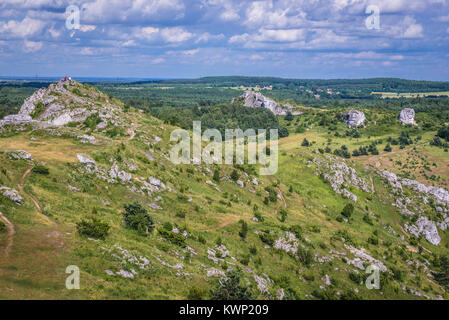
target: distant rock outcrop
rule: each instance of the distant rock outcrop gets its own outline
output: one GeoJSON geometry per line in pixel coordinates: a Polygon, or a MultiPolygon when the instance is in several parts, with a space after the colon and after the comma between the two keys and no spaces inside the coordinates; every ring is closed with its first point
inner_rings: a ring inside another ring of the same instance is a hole
{"type": "Polygon", "coordinates": [[[271,99],[264,96],[263,93],[250,91],[249,90],[244,92],[241,96],[232,100],[232,102],[239,101],[243,101],[243,105],[247,107],[257,107],[266,108],[272,111],[276,115],[285,115],[290,111],[293,115],[297,114],[301,114],[301,112],[293,110],[293,106],[286,104],[282,105],[271,99]]]}
{"type": "Polygon", "coordinates": [[[403,124],[416,125],[416,122],[414,118],[415,117],[415,113],[414,109],[410,108],[406,108],[402,110],[399,116],[399,119],[403,124]]]}
{"type": "Polygon", "coordinates": [[[343,115],[344,122],[350,127],[358,127],[364,124],[365,120],[365,115],[363,112],[355,110],[350,110],[349,112],[343,115]]]}

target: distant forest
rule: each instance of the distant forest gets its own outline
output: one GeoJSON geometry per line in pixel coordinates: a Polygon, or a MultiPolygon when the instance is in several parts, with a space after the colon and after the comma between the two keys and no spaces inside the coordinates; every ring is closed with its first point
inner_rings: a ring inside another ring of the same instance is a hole
{"type": "MultiPolygon", "coordinates": [[[[90,82],[102,91],[121,100],[131,106],[142,109],[167,122],[186,128],[190,128],[193,120],[201,120],[206,124],[204,128],[211,127],[223,129],[224,127],[257,128],[279,128],[282,134],[288,134],[268,110],[243,108],[230,104],[232,99],[242,94],[243,89],[261,90],[263,94],[276,100],[309,107],[330,108],[365,108],[397,110],[407,107],[414,108],[416,112],[430,112],[441,119],[448,119],[449,107],[449,97],[406,98],[384,99],[370,92],[398,92],[402,93],[431,92],[442,92],[449,91],[449,82],[420,81],[389,78],[320,80],[316,79],[288,79],[269,77],[248,77],[232,76],[230,77],[207,77],[196,79],[162,80],[131,82],[90,82]]],[[[39,88],[48,86],[50,82],[0,81],[0,118],[13,113],[17,113],[24,99],[39,88]]]]}

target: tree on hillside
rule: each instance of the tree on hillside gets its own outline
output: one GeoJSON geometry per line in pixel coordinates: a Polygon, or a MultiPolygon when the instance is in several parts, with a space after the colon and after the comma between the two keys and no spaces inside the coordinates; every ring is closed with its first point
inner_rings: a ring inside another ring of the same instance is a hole
{"type": "Polygon", "coordinates": [[[148,213],[146,209],[139,203],[136,201],[132,203],[124,205],[125,210],[123,213],[125,224],[131,228],[138,231],[139,234],[145,235],[153,231],[154,227],[154,222],[152,217],[148,213]]]}
{"type": "Polygon", "coordinates": [[[305,138],[304,138],[301,144],[301,146],[308,147],[310,146],[310,142],[305,138]]]}
{"type": "Polygon", "coordinates": [[[225,276],[222,277],[211,291],[210,294],[212,300],[249,300],[252,298],[252,294],[245,285],[241,283],[242,276],[240,272],[233,270],[227,272],[225,276]]]}
{"type": "Polygon", "coordinates": [[[289,111],[288,111],[285,117],[286,122],[287,121],[291,121],[293,120],[293,116],[291,112],[289,111]]]}
{"type": "Polygon", "coordinates": [[[350,218],[354,211],[354,207],[352,203],[348,203],[343,209],[341,213],[341,214],[347,218],[350,218]]]}

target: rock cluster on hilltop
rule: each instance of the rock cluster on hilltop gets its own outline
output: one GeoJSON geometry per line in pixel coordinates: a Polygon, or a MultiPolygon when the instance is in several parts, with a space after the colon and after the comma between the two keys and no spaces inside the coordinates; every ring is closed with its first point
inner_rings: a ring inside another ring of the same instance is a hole
{"type": "Polygon", "coordinates": [[[250,91],[249,90],[244,92],[241,96],[232,100],[232,102],[239,101],[243,101],[243,105],[247,107],[257,107],[266,108],[272,111],[276,115],[285,115],[290,111],[293,115],[297,114],[301,114],[301,112],[293,110],[293,106],[286,104],[282,105],[271,99],[264,96],[263,93],[250,91]]]}
{"type": "Polygon", "coordinates": [[[365,120],[365,115],[363,112],[356,110],[351,110],[345,114],[342,115],[345,123],[350,127],[358,127],[364,124],[365,120]]]}
{"type": "Polygon", "coordinates": [[[412,125],[416,125],[416,122],[414,118],[415,117],[415,113],[414,109],[410,108],[405,108],[400,112],[399,119],[401,123],[406,124],[412,125]]]}
{"type": "Polygon", "coordinates": [[[89,116],[94,115],[98,116],[99,122],[96,127],[97,130],[105,129],[108,125],[115,126],[123,126],[124,118],[121,112],[121,108],[111,103],[107,97],[94,88],[88,88],[73,80],[69,80],[54,84],[50,84],[48,88],[42,88],[36,91],[29,97],[23,103],[18,114],[6,116],[3,120],[0,120],[0,128],[7,125],[18,126],[31,125],[43,128],[54,126],[61,126],[75,122],[84,122],[89,116]]]}

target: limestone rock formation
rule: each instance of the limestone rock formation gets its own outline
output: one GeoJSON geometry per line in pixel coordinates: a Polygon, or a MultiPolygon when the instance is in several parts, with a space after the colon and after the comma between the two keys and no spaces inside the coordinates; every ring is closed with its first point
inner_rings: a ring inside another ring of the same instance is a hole
{"type": "Polygon", "coordinates": [[[31,125],[45,128],[52,126],[63,126],[69,123],[84,122],[90,115],[97,115],[101,122],[97,125],[96,130],[101,130],[106,129],[108,125],[117,126],[125,126],[128,121],[122,116],[121,107],[110,102],[108,98],[93,87],[85,86],[73,80],[49,84],[48,88],[42,88],[38,90],[25,100],[18,114],[6,116],[3,120],[0,120],[0,128],[7,125],[18,126],[31,125]]]}
{"type": "Polygon", "coordinates": [[[22,150],[11,150],[6,152],[8,158],[12,159],[13,160],[32,160],[32,158],[31,154],[26,151],[22,150]]]}
{"type": "Polygon", "coordinates": [[[9,187],[0,186],[0,194],[14,202],[19,205],[21,205],[22,201],[22,197],[19,194],[15,189],[7,188],[9,187]]]}
{"type": "Polygon", "coordinates": [[[399,119],[403,124],[416,125],[416,122],[414,118],[415,117],[415,113],[414,109],[410,108],[406,108],[402,110],[399,116],[399,119]]]}
{"type": "Polygon", "coordinates": [[[275,101],[269,98],[265,97],[262,93],[250,91],[248,90],[243,93],[242,96],[232,100],[232,102],[239,101],[243,101],[243,105],[247,107],[259,107],[266,108],[272,111],[276,115],[285,115],[290,111],[293,115],[297,114],[301,114],[301,112],[293,110],[293,106],[286,104],[281,105],[275,101]]]}
{"type": "Polygon", "coordinates": [[[363,112],[355,110],[350,110],[349,112],[343,115],[344,122],[350,127],[358,127],[364,124],[365,120],[365,115],[363,112]]]}
{"type": "Polygon", "coordinates": [[[77,157],[80,163],[88,165],[95,165],[95,161],[86,156],[81,154],[77,154],[77,157]]]}

